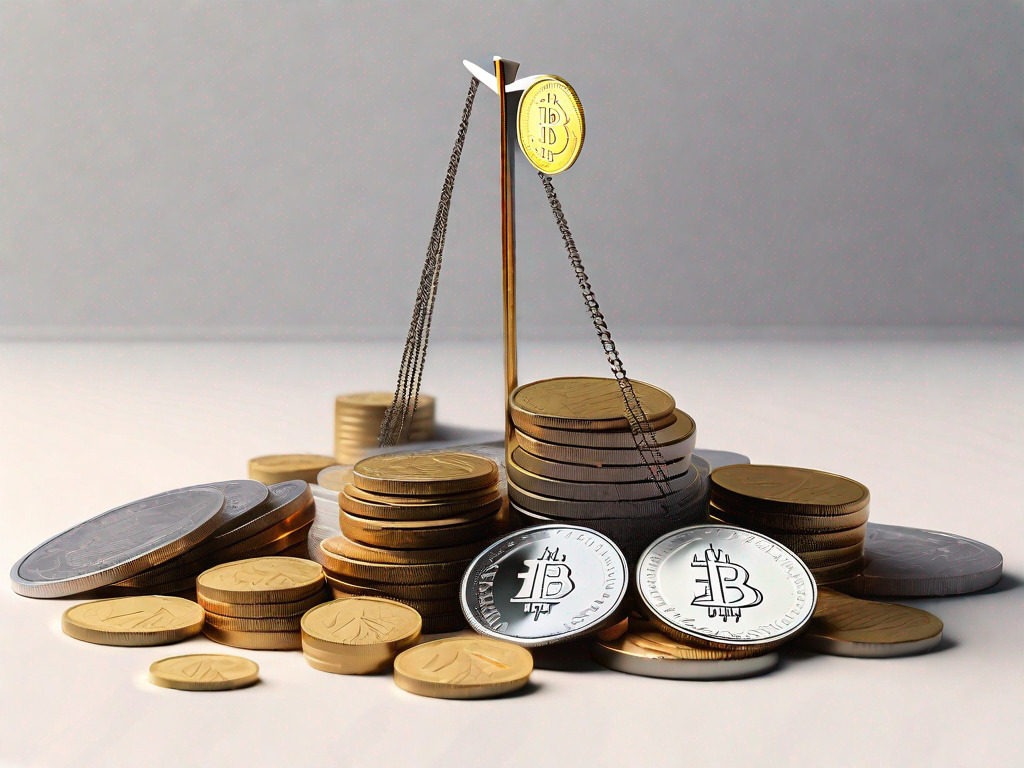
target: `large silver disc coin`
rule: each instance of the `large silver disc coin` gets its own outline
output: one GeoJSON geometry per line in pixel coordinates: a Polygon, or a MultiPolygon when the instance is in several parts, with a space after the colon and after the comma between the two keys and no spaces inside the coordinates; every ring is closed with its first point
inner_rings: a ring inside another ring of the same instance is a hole
{"type": "Polygon", "coordinates": [[[15,564],[11,571],[12,586],[15,592],[29,597],[48,598],[65,597],[115,583],[168,560],[203,540],[219,527],[225,500],[224,493],[214,488],[199,487],[163,493],[112,509],[69,529],[38,546],[15,564]]]}
{"type": "Polygon", "coordinates": [[[616,620],[628,587],[628,570],[624,554],[610,539],[591,529],[565,524],[552,524],[519,530],[496,541],[472,561],[462,581],[460,594],[462,609],[471,627],[478,633],[527,647],[539,647],[578,638],[599,630],[616,620]]]}
{"type": "Polygon", "coordinates": [[[801,631],[813,615],[817,594],[815,579],[798,556],[774,540],[749,530],[727,525],[698,525],[671,532],[654,541],[641,556],[636,570],[636,587],[642,609],[664,633],[689,641],[697,641],[713,647],[760,646],[773,648],[801,631]]]}

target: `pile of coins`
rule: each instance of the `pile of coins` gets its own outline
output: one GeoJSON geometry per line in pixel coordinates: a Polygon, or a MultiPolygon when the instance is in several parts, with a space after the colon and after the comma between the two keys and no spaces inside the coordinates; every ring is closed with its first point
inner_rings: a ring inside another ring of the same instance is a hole
{"type": "Polygon", "coordinates": [[[708,463],[694,460],[695,422],[676,406],[670,393],[636,380],[631,385],[653,430],[664,465],[657,480],[636,446],[619,384],[614,378],[551,378],[521,386],[512,392],[509,402],[517,446],[512,451],[506,468],[513,525],[518,527],[571,521],[599,531],[614,540],[632,562],[649,542],[666,531],[706,519],[708,463]]]}
{"type": "Polygon", "coordinates": [[[439,452],[383,455],[364,459],[354,466],[352,482],[339,493],[341,535],[321,541],[319,555],[335,597],[376,596],[400,601],[416,609],[423,617],[423,632],[453,631],[465,626],[458,600],[459,582],[472,558],[500,531],[503,500],[498,487],[499,469],[493,460],[467,453],[439,452]]]}
{"type": "Polygon", "coordinates": [[[841,582],[858,574],[861,570],[870,499],[868,488],[854,480],[820,471],[800,468],[764,465],[733,465],[716,469],[711,475],[711,514],[714,519],[760,532],[781,543],[799,555],[820,585],[841,582]]]}
{"type": "Polygon", "coordinates": [[[202,633],[215,642],[235,647],[259,650],[285,650],[301,648],[301,619],[307,611],[328,599],[322,566],[309,560],[287,557],[262,557],[223,564],[203,572],[196,580],[197,601],[207,613],[202,633]]]}
{"type": "MultiPolygon", "coordinates": [[[[378,446],[378,437],[384,416],[394,397],[393,393],[371,392],[339,395],[335,401],[335,457],[339,464],[353,464],[378,446]]],[[[427,441],[433,438],[435,419],[435,398],[421,394],[418,398],[417,406],[410,423],[404,431],[404,437],[401,443],[427,441]]]]}

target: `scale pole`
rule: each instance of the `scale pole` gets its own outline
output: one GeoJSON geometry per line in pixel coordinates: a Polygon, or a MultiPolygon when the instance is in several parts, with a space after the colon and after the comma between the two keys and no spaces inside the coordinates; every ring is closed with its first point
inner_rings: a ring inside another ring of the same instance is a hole
{"type": "Polygon", "coordinates": [[[508,396],[517,386],[516,280],[515,243],[514,168],[516,133],[516,115],[520,93],[507,94],[505,88],[507,83],[515,79],[519,66],[517,62],[495,57],[494,61],[500,113],[500,161],[502,249],[504,350],[505,356],[505,396],[504,401],[506,466],[515,447],[515,442],[508,396]]]}

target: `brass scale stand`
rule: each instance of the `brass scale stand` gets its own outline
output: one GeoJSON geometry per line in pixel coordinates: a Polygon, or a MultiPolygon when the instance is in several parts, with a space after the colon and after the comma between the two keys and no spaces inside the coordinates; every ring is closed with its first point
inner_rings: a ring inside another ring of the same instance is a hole
{"type": "Polygon", "coordinates": [[[582,107],[568,83],[554,76],[539,75],[516,79],[519,63],[495,56],[493,75],[469,61],[462,62],[473,75],[445,180],[417,294],[394,399],[385,416],[380,433],[380,445],[394,445],[407,433],[416,407],[439,277],[451,197],[477,89],[481,82],[499,97],[500,123],[500,162],[504,345],[505,359],[505,458],[508,463],[516,444],[508,397],[518,385],[517,358],[515,238],[515,148],[518,143],[528,161],[538,168],[538,173],[590,315],[615,379],[619,384],[635,445],[663,497],[669,493],[664,461],[657,440],[625,370],[593,292],[551,180],[544,168],[555,174],[571,166],[582,144],[584,131],[582,107]],[[575,106],[577,142],[568,141],[569,117],[564,124],[537,127],[543,137],[546,131],[567,131],[554,142],[562,151],[571,150],[573,154],[548,163],[526,154],[519,126],[531,127],[519,110],[530,90],[555,80],[575,106]]]}

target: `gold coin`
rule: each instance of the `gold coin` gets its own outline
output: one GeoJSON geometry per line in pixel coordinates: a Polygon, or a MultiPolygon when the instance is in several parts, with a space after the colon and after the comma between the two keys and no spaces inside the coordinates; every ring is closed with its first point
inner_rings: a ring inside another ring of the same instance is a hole
{"type": "MultiPolygon", "coordinates": [[[[565,446],[538,440],[516,428],[514,433],[517,444],[523,450],[537,457],[552,461],[592,468],[613,467],[639,467],[647,471],[643,456],[635,447],[618,449],[606,448],[587,448],[575,446],[565,446]]],[[[675,442],[659,445],[659,451],[663,459],[669,464],[690,459],[694,443],[690,438],[675,442]]]]}
{"type": "Polygon", "coordinates": [[[211,627],[222,630],[249,632],[292,632],[299,631],[301,615],[282,617],[257,617],[243,618],[227,616],[221,616],[217,614],[208,612],[206,616],[206,624],[211,627]]]}
{"type": "Polygon", "coordinates": [[[346,485],[352,482],[352,475],[353,467],[350,465],[334,465],[321,470],[317,477],[316,483],[322,487],[331,490],[340,492],[346,485]]]}
{"type": "Polygon", "coordinates": [[[270,455],[253,458],[248,463],[249,478],[266,484],[270,484],[292,480],[303,480],[309,483],[316,482],[317,475],[323,469],[336,463],[334,457],[329,456],[306,454],[284,454],[282,455],[270,455]]]}
{"type": "Polygon", "coordinates": [[[351,503],[351,499],[339,496],[340,514],[346,514],[359,520],[370,520],[373,528],[384,528],[397,531],[406,530],[428,530],[443,527],[461,526],[491,516],[501,508],[503,501],[499,494],[495,494],[496,497],[484,504],[474,504],[465,511],[445,518],[413,518],[399,517],[395,519],[367,518],[350,511],[360,505],[351,503]]]}
{"type": "Polygon", "coordinates": [[[706,647],[670,637],[662,633],[651,622],[641,621],[634,621],[628,632],[613,640],[608,641],[598,638],[597,642],[609,651],[649,659],[698,660],[720,660],[746,658],[762,655],[766,652],[764,647],[752,646],[736,647],[728,649],[706,647]]]}
{"type": "MultiPolygon", "coordinates": [[[[379,410],[382,414],[392,403],[395,395],[390,392],[363,392],[336,396],[336,408],[350,408],[355,410],[370,409],[379,410]]],[[[434,397],[426,394],[419,394],[417,400],[417,414],[423,409],[433,408],[436,402],[434,397]]]]}
{"type": "Polygon", "coordinates": [[[429,549],[391,549],[369,546],[351,540],[342,535],[331,537],[322,541],[319,546],[324,555],[333,554],[368,563],[414,564],[433,563],[448,561],[470,560],[481,552],[485,546],[483,542],[477,541],[462,545],[429,549]]]}
{"type": "Polygon", "coordinates": [[[531,164],[544,174],[555,174],[564,171],[574,163],[580,153],[585,136],[585,118],[581,103],[573,88],[564,80],[556,76],[546,75],[541,77],[524,92],[520,101],[517,121],[519,146],[531,164]]]}
{"type": "Polygon", "coordinates": [[[431,584],[461,579],[471,560],[446,560],[433,563],[416,563],[388,564],[365,562],[334,553],[322,546],[325,568],[334,577],[354,579],[370,583],[383,582],[394,584],[431,584]]]}
{"type": "Polygon", "coordinates": [[[926,611],[907,606],[870,601],[847,596],[826,588],[818,590],[818,602],[812,619],[800,640],[801,645],[819,652],[844,656],[869,657],[892,657],[921,653],[934,648],[942,639],[943,623],[939,618],[926,611]]]}
{"type": "Polygon", "coordinates": [[[497,510],[488,516],[464,524],[434,526],[427,528],[400,528],[390,524],[351,515],[342,509],[339,516],[341,531],[347,538],[370,546],[397,549],[436,548],[448,545],[457,546],[489,537],[495,533],[497,522],[497,510]]]}
{"type": "Polygon", "coordinates": [[[869,502],[869,490],[860,483],[845,477],[816,470],[793,467],[762,465],[731,465],[715,469],[711,475],[712,499],[719,507],[758,513],[781,513],[793,515],[844,516],[866,509],[869,502]]]}
{"type": "Polygon", "coordinates": [[[827,567],[836,567],[861,560],[864,550],[864,544],[862,542],[849,547],[822,550],[811,552],[797,553],[801,560],[811,569],[827,567]]]}
{"type": "Polygon", "coordinates": [[[247,659],[235,656],[218,654],[194,654],[167,658],[154,662],[149,669],[149,679],[152,684],[162,687],[190,691],[216,691],[234,689],[251,685],[258,681],[259,669],[257,664],[247,659]]]}
{"type": "Polygon", "coordinates": [[[756,511],[738,511],[734,509],[726,509],[712,499],[710,510],[711,514],[727,523],[756,530],[786,531],[792,533],[820,533],[844,531],[866,525],[870,510],[866,507],[846,514],[832,515],[791,514],[780,512],[756,511]]]}
{"type": "Polygon", "coordinates": [[[62,629],[66,635],[90,643],[119,646],[152,646],[178,642],[198,634],[203,626],[204,618],[203,608],[194,602],[181,597],[150,596],[109,598],[75,605],[65,611],[62,617],[62,629]]]}
{"type": "Polygon", "coordinates": [[[357,595],[377,596],[405,601],[444,601],[453,603],[455,611],[459,609],[457,602],[462,580],[452,580],[447,582],[395,583],[365,579],[359,579],[347,575],[328,573],[326,577],[331,590],[338,590],[357,595]]]}
{"type": "MultiPolygon", "coordinates": [[[[623,483],[609,482],[580,482],[552,479],[526,470],[516,464],[514,460],[509,462],[506,468],[508,481],[517,487],[535,494],[552,498],[590,502],[606,502],[641,501],[663,497],[661,487],[649,476],[646,482],[623,483]]],[[[680,492],[690,487],[698,475],[695,468],[693,471],[669,480],[662,484],[668,493],[680,492]]]]}
{"type": "Polygon", "coordinates": [[[594,635],[597,641],[608,642],[614,641],[623,636],[628,631],[630,621],[628,616],[617,623],[598,632],[594,635]]]}
{"type": "MultiPolygon", "coordinates": [[[[626,406],[618,381],[611,378],[565,377],[538,381],[520,386],[511,393],[509,400],[512,422],[523,432],[523,424],[569,430],[616,431],[630,430],[631,426],[626,414],[626,406]]],[[[671,415],[675,409],[675,403],[671,395],[663,390],[640,381],[632,381],[633,389],[648,420],[655,422],[671,415]]]]}
{"type": "MultiPolygon", "coordinates": [[[[531,473],[551,479],[580,483],[629,483],[650,481],[654,475],[648,466],[605,466],[594,467],[549,460],[536,456],[517,446],[511,456],[511,463],[531,473]]],[[[682,476],[689,470],[691,464],[689,455],[682,459],[667,463],[663,467],[664,475],[670,479],[682,476]]]]}
{"type": "Polygon", "coordinates": [[[210,640],[225,645],[252,650],[296,650],[301,649],[301,635],[299,631],[275,631],[253,632],[219,629],[206,623],[203,629],[203,634],[210,640]]]}
{"type": "MultiPolygon", "coordinates": [[[[613,431],[600,431],[573,429],[558,429],[534,425],[524,420],[517,428],[535,438],[543,441],[560,445],[593,448],[622,449],[635,449],[636,445],[632,432],[628,429],[613,431]]],[[[689,441],[691,448],[695,442],[695,424],[691,418],[679,409],[675,409],[672,413],[662,419],[649,423],[654,433],[654,441],[660,444],[675,443],[681,441],[689,441]]]]}
{"type": "Polygon", "coordinates": [[[329,671],[342,674],[374,674],[390,668],[395,656],[418,642],[421,634],[422,620],[419,614],[408,606],[395,601],[372,597],[353,597],[331,601],[310,611],[302,618],[302,640],[307,659],[329,661],[333,668],[329,671]]]}
{"type": "Polygon", "coordinates": [[[330,599],[329,591],[326,587],[312,595],[297,601],[280,603],[242,604],[225,602],[211,599],[202,595],[198,595],[198,602],[208,613],[216,613],[223,617],[250,618],[260,618],[299,617],[308,610],[330,599]]]}
{"type": "Polygon", "coordinates": [[[354,470],[355,485],[364,490],[388,494],[421,496],[458,493],[492,485],[498,481],[498,467],[492,460],[474,454],[453,452],[386,454],[363,459],[356,464],[354,470]]]}
{"type": "Polygon", "coordinates": [[[203,572],[197,579],[197,592],[211,599],[225,602],[244,603],[291,602],[302,599],[322,589],[324,584],[323,568],[317,563],[297,558],[279,557],[261,557],[223,564],[203,572]]]}
{"type": "Polygon", "coordinates": [[[339,507],[345,511],[356,516],[399,525],[405,523],[410,527],[428,527],[438,521],[448,520],[447,524],[454,524],[453,519],[461,519],[464,523],[485,516],[501,505],[502,497],[498,489],[488,490],[484,494],[470,500],[451,503],[445,502],[434,504],[413,503],[406,505],[387,503],[379,504],[367,500],[367,493],[359,491],[352,486],[348,486],[339,495],[339,507]]]}
{"type": "Polygon", "coordinates": [[[493,484],[469,491],[451,494],[421,496],[405,495],[394,495],[363,490],[354,484],[348,484],[342,490],[350,499],[362,501],[373,505],[408,507],[412,506],[421,507],[430,507],[460,504],[470,502],[477,504],[485,503],[492,500],[494,494],[498,492],[497,482],[493,484]]]}
{"type": "Polygon", "coordinates": [[[462,699],[492,697],[508,693],[526,685],[533,668],[533,660],[529,651],[514,644],[483,637],[464,636],[440,639],[413,647],[400,654],[394,661],[394,678],[397,686],[411,693],[437,698],[462,699]]]}
{"type": "MultiPolygon", "coordinates": [[[[795,533],[775,529],[764,526],[759,527],[759,532],[781,543],[794,552],[799,554],[853,546],[864,542],[866,533],[866,522],[853,528],[835,531],[795,533]]],[[[724,521],[716,516],[717,509],[712,508],[711,520],[724,521]]]]}

